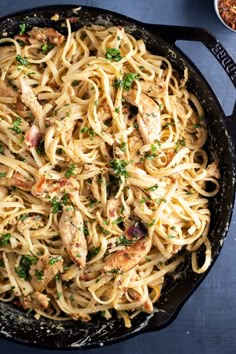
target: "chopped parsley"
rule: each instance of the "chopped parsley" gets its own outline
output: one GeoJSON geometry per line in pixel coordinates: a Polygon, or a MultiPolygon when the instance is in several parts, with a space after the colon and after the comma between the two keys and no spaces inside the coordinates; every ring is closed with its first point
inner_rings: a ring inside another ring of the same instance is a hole
{"type": "Polygon", "coordinates": [[[17,55],[15,59],[16,59],[17,63],[24,66],[28,66],[28,60],[24,58],[20,55],[17,55]]]}
{"type": "Polygon", "coordinates": [[[84,127],[79,131],[82,133],[87,133],[90,138],[94,137],[96,134],[94,130],[93,129],[86,126],[84,127]]]}
{"type": "Polygon", "coordinates": [[[15,121],[13,123],[13,127],[8,129],[10,129],[10,130],[14,131],[15,134],[21,134],[22,132],[22,131],[19,127],[21,123],[21,118],[19,117],[17,117],[15,121]]]}
{"type": "Polygon", "coordinates": [[[87,236],[89,235],[88,226],[88,222],[86,221],[84,222],[83,231],[84,235],[87,236]]]}
{"type": "Polygon", "coordinates": [[[33,263],[35,265],[37,262],[37,257],[29,255],[25,255],[21,258],[19,267],[15,267],[17,268],[15,269],[18,276],[23,279],[28,280],[30,277],[29,273],[30,267],[33,263]]]}
{"type": "Polygon", "coordinates": [[[1,178],[5,177],[7,173],[5,172],[1,172],[0,174],[0,178],[1,178]]]}
{"type": "Polygon", "coordinates": [[[127,151],[126,150],[127,143],[126,142],[122,142],[120,146],[120,150],[123,152],[127,151]]]}
{"type": "Polygon", "coordinates": [[[0,153],[2,154],[4,151],[2,144],[0,144],[0,153]]]}
{"type": "Polygon", "coordinates": [[[176,237],[173,235],[168,234],[167,236],[170,240],[171,239],[176,237]]]}
{"type": "Polygon", "coordinates": [[[44,271],[42,270],[40,270],[36,269],[35,272],[35,276],[36,276],[38,281],[41,281],[42,280],[44,275],[44,271]]]}
{"type": "Polygon", "coordinates": [[[115,48],[106,48],[106,53],[105,55],[106,59],[112,60],[116,62],[120,61],[122,58],[121,54],[119,49],[115,48]]]}
{"type": "Polygon", "coordinates": [[[19,34],[22,35],[25,33],[26,29],[26,24],[25,23],[21,23],[20,25],[19,23],[19,30],[20,28],[19,34]]]}
{"type": "Polygon", "coordinates": [[[158,184],[156,184],[146,189],[147,190],[151,191],[155,191],[158,187],[158,184]]]}
{"type": "Polygon", "coordinates": [[[146,225],[149,227],[151,227],[155,224],[156,220],[155,219],[151,221],[152,222],[146,225]]]}
{"type": "Polygon", "coordinates": [[[126,171],[126,167],[129,163],[129,162],[124,160],[114,159],[109,162],[110,166],[113,168],[114,172],[115,175],[120,177],[123,176],[126,178],[128,177],[128,172],[126,171]]]}
{"type": "Polygon", "coordinates": [[[79,81],[77,80],[73,80],[71,84],[72,87],[75,87],[79,85],[79,81]]]}
{"type": "Polygon", "coordinates": [[[29,214],[22,214],[19,218],[20,221],[25,221],[29,216],[29,214]]]}
{"type": "Polygon", "coordinates": [[[127,239],[125,236],[120,236],[118,239],[118,244],[127,246],[128,245],[133,244],[135,241],[127,239]]]}
{"type": "Polygon", "coordinates": [[[67,178],[71,178],[70,177],[75,175],[75,171],[74,171],[76,166],[73,164],[71,165],[70,165],[65,173],[65,177],[67,178]]]}
{"type": "Polygon", "coordinates": [[[123,272],[119,269],[114,269],[116,268],[112,269],[109,271],[108,272],[108,273],[117,274],[122,274],[123,272]]]}
{"type": "Polygon", "coordinates": [[[89,261],[97,255],[100,251],[101,247],[95,247],[97,248],[93,248],[93,249],[88,251],[87,257],[87,261],[89,261]]]}
{"type": "Polygon", "coordinates": [[[115,108],[115,112],[118,113],[120,112],[120,110],[117,106],[117,108],[115,108]]]}
{"type": "Polygon", "coordinates": [[[10,243],[11,234],[9,233],[5,233],[7,234],[2,234],[0,240],[0,246],[5,246],[10,243]]]}
{"type": "Polygon", "coordinates": [[[159,198],[155,201],[159,204],[163,202],[165,203],[168,201],[164,198],[159,198]]]}
{"type": "Polygon", "coordinates": [[[176,146],[174,150],[175,153],[179,150],[180,146],[184,146],[182,147],[186,146],[186,144],[185,139],[180,139],[176,142],[176,146]]]}
{"type": "Polygon", "coordinates": [[[62,260],[62,257],[60,256],[56,256],[58,257],[54,257],[49,260],[49,265],[53,265],[58,262],[62,260]]]}
{"type": "Polygon", "coordinates": [[[40,48],[42,53],[45,54],[46,54],[53,48],[55,47],[53,45],[49,43],[50,44],[45,43],[43,44],[42,44],[40,48]]]}
{"type": "Polygon", "coordinates": [[[51,202],[52,209],[52,213],[55,214],[62,210],[62,206],[59,200],[55,197],[54,196],[51,202]]]}
{"type": "Polygon", "coordinates": [[[129,91],[134,80],[138,80],[140,76],[139,74],[133,73],[126,73],[125,75],[124,73],[123,79],[115,79],[115,81],[114,85],[116,89],[118,89],[122,87],[125,89],[123,90],[129,91]]]}
{"type": "Polygon", "coordinates": [[[39,144],[36,150],[38,154],[42,155],[46,155],[45,154],[44,139],[41,139],[39,144]]]}

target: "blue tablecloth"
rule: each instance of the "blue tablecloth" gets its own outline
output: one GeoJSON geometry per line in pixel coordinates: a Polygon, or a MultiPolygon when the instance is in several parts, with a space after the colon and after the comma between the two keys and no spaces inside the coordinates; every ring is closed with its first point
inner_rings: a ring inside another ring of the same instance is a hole
{"type": "MultiPolygon", "coordinates": [[[[94,349],[88,352],[100,354],[116,353],[128,354],[132,353],[139,354],[143,353],[200,354],[231,354],[236,353],[236,227],[236,214],[234,214],[230,229],[221,254],[207,278],[185,305],[177,318],[169,327],[158,332],[144,334],[117,344],[99,349],[94,349]]],[[[0,7],[0,15],[5,15],[12,12],[36,6],[52,4],[76,4],[100,7],[122,13],[147,23],[155,23],[204,27],[208,29],[219,39],[230,54],[236,61],[236,34],[226,29],[219,21],[214,11],[213,0],[98,0],[82,1],[39,0],[35,1],[23,0],[18,1],[6,0],[1,0],[0,7]]],[[[215,91],[227,115],[231,114],[236,95],[233,86],[220,66],[211,55],[201,44],[180,42],[180,46],[197,65],[215,91]]],[[[22,346],[2,339],[0,343],[0,353],[14,354],[19,353],[30,354],[49,353],[49,351],[22,346]]]]}

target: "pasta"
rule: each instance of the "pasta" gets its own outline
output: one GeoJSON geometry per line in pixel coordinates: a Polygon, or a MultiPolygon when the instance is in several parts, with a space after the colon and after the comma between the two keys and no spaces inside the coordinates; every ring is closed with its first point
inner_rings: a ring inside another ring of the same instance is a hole
{"type": "Polygon", "coordinates": [[[208,136],[203,109],[197,98],[187,90],[188,70],[182,79],[166,58],[149,52],[142,39],[136,39],[121,27],[90,26],[71,33],[70,20],[66,20],[68,32],[66,38],[54,29],[34,27],[27,32],[24,24],[20,24],[20,34],[13,38],[0,39],[0,196],[0,300],[34,311],[36,318],[43,316],[56,320],[78,319],[89,322],[92,314],[100,313],[108,320],[114,311],[124,320],[126,327],[130,327],[132,318],[142,311],[151,313],[155,302],[159,299],[166,274],[173,272],[185,260],[185,255],[191,253],[193,270],[197,273],[204,273],[211,263],[211,245],[207,237],[210,221],[208,198],[215,196],[219,189],[219,173],[217,161],[209,164],[207,154],[203,147],[208,136]],[[199,247],[205,247],[205,261],[199,266],[196,255],[199,247]]]}

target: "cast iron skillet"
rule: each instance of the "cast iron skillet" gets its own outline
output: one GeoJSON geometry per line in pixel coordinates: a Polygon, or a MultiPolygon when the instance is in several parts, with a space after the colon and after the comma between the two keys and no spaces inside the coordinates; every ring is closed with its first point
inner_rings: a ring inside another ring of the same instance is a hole
{"type": "MultiPolygon", "coordinates": [[[[95,8],[83,7],[77,12],[74,5],[44,7],[17,13],[0,19],[0,36],[5,36],[6,32],[11,36],[19,32],[19,23],[27,23],[27,30],[34,26],[46,26],[53,27],[64,33],[65,18],[78,17],[78,22],[71,24],[74,31],[83,25],[97,24],[114,25],[120,25],[137,38],[143,38],[149,50],[167,57],[178,71],[182,73],[185,64],[190,69],[189,90],[193,91],[199,98],[205,109],[209,135],[206,147],[211,159],[218,157],[222,176],[220,193],[211,202],[212,221],[209,235],[213,249],[213,265],[219,253],[228,230],[234,203],[235,181],[235,161],[232,143],[236,142],[236,112],[236,106],[232,116],[226,117],[213,91],[201,74],[194,65],[175,45],[176,40],[181,39],[199,41],[204,44],[221,64],[236,88],[236,68],[235,64],[224,48],[210,33],[203,29],[158,25],[145,24],[112,12],[95,8]],[[56,13],[60,15],[59,21],[55,22],[50,19],[56,13]]],[[[0,332],[3,337],[23,343],[51,348],[69,349],[88,348],[119,341],[139,333],[161,329],[171,323],[175,318],[185,302],[205,277],[207,273],[200,275],[194,274],[191,269],[189,259],[178,269],[179,279],[175,283],[169,275],[167,279],[164,293],[156,305],[154,315],[139,314],[132,322],[132,328],[126,329],[121,320],[113,319],[106,321],[99,316],[95,316],[92,322],[85,324],[78,321],[56,322],[46,319],[35,320],[32,316],[16,309],[12,304],[0,303],[0,332]]],[[[201,260],[203,251],[199,251],[199,263],[201,260]]]]}

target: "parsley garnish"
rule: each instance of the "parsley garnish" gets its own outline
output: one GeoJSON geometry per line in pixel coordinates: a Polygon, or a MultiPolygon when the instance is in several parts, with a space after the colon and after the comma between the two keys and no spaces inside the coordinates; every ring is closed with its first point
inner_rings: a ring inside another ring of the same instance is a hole
{"type": "Polygon", "coordinates": [[[21,65],[26,66],[28,66],[28,60],[24,58],[23,59],[21,55],[17,55],[16,57],[16,61],[21,65]]]}
{"type": "Polygon", "coordinates": [[[5,172],[1,172],[0,174],[0,178],[1,178],[5,177],[7,173],[5,172]]]}
{"type": "Polygon", "coordinates": [[[37,262],[37,257],[29,255],[25,255],[21,258],[19,267],[18,267],[15,269],[18,276],[23,279],[28,280],[30,276],[29,275],[30,266],[33,264],[35,265],[37,262]]]}
{"type": "Polygon", "coordinates": [[[122,142],[122,144],[120,146],[120,150],[124,152],[125,152],[127,143],[126,142],[122,142]]]}
{"type": "Polygon", "coordinates": [[[70,165],[65,173],[65,177],[67,178],[71,178],[70,177],[75,175],[75,171],[74,171],[76,166],[73,164],[71,165],[70,165]]]}
{"type": "Polygon", "coordinates": [[[116,89],[123,87],[127,92],[131,87],[132,83],[135,79],[138,80],[140,75],[135,73],[125,73],[122,80],[115,79],[115,81],[114,85],[116,89]]]}
{"type": "Polygon", "coordinates": [[[122,245],[125,245],[126,246],[134,243],[136,241],[130,240],[129,240],[124,236],[120,236],[118,239],[118,243],[122,245]]]}
{"type": "Polygon", "coordinates": [[[22,132],[22,131],[19,127],[21,123],[21,118],[19,117],[13,122],[13,126],[12,128],[8,128],[11,130],[15,132],[15,134],[21,134],[22,132]]]}
{"type": "Polygon", "coordinates": [[[86,126],[84,127],[80,130],[82,134],[83,133],[87,133],[90,138],[91,138],[96,134],[94,130],[93,129],[86,126]]]}
{"type": "Polygon", "coordinates": [[[38,281],[41,281],[42,280],[44,275],[44,271],[42,270],[40,270],[36,269],[35,272],[35,276],[36,276],[38,281]]]}
{"type": "Polygon", "coordinates": [[[110,60],[112,60],[116,62],[120,61],[122,58],[121,54],[119,50],[120,49],[112,48],[106,48],[106,53],[105,57],[110,60]]]}
{"type": "Polygon", "coordinates": [[[117,269],[110,269],[112,270],[108,271],[108,273],[117,274],[122,274],[123,272],[121,270],[117,269]]]}
{"type": "Polygon", "coordinates": [[[155,184],[155,185],[146,189],[147,190],[151,191],[155,191],[158,187],[158,184],[155,184]]]}
{"type": "Polygon", "coordinates": [[[72,87],[74,87],[78,86],[79,82],[78,80],[73,80],[71,84],[72,87]]]}
{"type": "Polygon", "coordinates": [[[93,248],[93,249],[88,251],[87,257],[87,261],[89,261],[97,255],[100,251],[101,247],[95,247],[97,248],[93,248]]]}
{"type": "Polygon", "coordinates": [[[123,176],[126,178],[128,177],[128,172],[126,170],[126,166],[130,163],[124,160],[115,159],[109,162],[109,163],[112,168],[113,168],[114,172],[114,174],[120,177],[123,176]]]}
{"type": "Polygon", "coordinates": [[[26,29],[26,24],[25,23],[21,23],[20,25],[19,23],[19,30],[20,28],[19,34],[22,35],[25,33],[26,29]]]}
{"type": "Polygon", "coordinates": [[[61,260],[63,258],[60,256],[56,256],[58,257],[51,258],[49,261],[49,265],[53,265],[61,260]]]}
{"type": "Polygon", "coordinates": [[[45,54],[46,54],[53,48],[55,47],[51,44],[47,44],[45,43],[43,44],[42,44],[40,48],[42,53],[45,54]]]}
{"type": "Polygon", "coordinates": [[[2,234],[0,240],[0,246],[5,246],[10,243],[11,234],[9,233],[5,233],[7,234],[2,234]]]}

